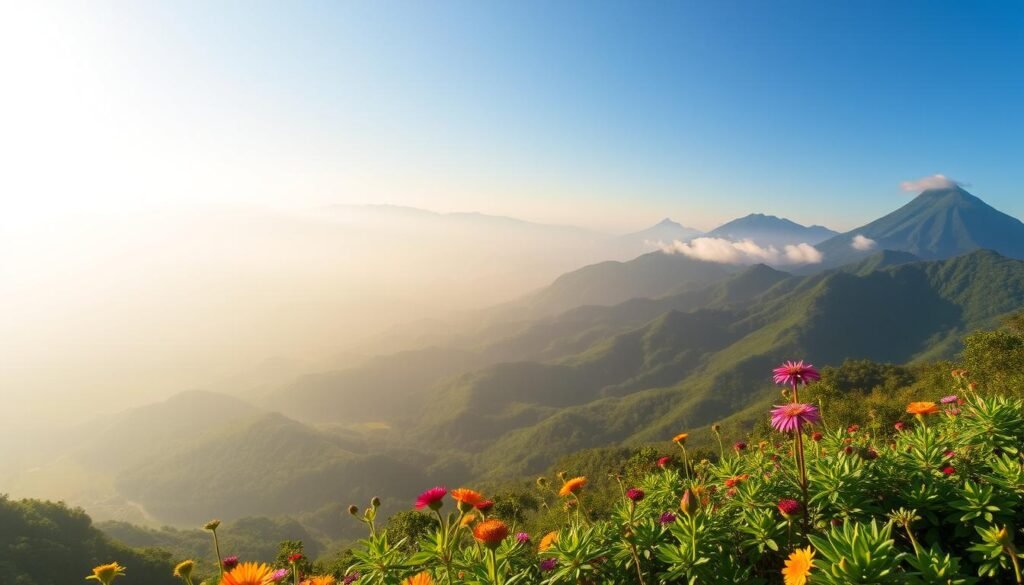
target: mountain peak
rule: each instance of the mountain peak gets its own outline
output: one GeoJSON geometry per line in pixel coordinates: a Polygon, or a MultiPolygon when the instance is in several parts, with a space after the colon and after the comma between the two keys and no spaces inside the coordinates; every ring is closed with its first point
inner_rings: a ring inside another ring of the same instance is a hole
{"type": "Polygon", "coordinates": [[[804,226],[786,218],[760,213],[752,213],[746,216],[732,220],[712,230],[708,235],[737,241],[749,239],[763,246],[771,245],[776,246],[794,245],[804,243],[813,245],[837,234],[838,233],[821,226],[804,226]]]}
{"type": "Polygon", "coordinates": [[[682,225],[674,221],[670,218],[666,217],[659,222],[656,226],[662,226],[669,227],[667,226],[676,227],[683,227],[682,225]]]}

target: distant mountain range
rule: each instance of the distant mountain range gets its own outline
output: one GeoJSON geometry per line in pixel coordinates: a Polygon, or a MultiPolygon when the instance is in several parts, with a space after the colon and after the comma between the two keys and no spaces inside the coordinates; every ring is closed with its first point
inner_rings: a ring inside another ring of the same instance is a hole
{"type": "Polygon", "coordinates": [[[805,243],[813,245],[839,234],[835,231],[819,225],[805,226],[784,218],[774,216],[755,213],[728,222],[708,232],[707,237],[723,238],[736,241],[751,240],[763,246],[783,247],[787,245],[794,245],[805,243]]]}

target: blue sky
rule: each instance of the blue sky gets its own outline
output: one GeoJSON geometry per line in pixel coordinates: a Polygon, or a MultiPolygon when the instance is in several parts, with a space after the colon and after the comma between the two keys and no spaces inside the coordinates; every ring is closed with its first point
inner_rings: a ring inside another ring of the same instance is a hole
{"type": "MultiPolygon", "coordinates": [[[[970,190],[1010,214],[1024,217],[1024,5],[1012,2],[466,2],[238,2],[70,4],[34,20],[37,27],[60,19],[67,51],[53,50],[38,68],[65,67],[83,77],[82,85],[35,113],[45,118],[78,108],[73,119],[101,120],[81,134],[105,134],[111,157],[132,162],[115,167],[89,163],[87,182],[105,185],[78,201],[141,199],[184,204],[225,201],[278,205],[385,202],[448,210],[472,210],[617,230],[643,227],[667,215],[702,229],[749,211],[767,212],[842,229],[855,227],[906,202],[898,182],[938,172],[970,184],[970,190]]],[[[47,156],[81,161],[89,141],[47,156]]],[[[23,44],[42,46],[31,25],[22,25],[23,44]]],[[[35,201],[46,201],[68,191],[56,182],[35,201]]]]}

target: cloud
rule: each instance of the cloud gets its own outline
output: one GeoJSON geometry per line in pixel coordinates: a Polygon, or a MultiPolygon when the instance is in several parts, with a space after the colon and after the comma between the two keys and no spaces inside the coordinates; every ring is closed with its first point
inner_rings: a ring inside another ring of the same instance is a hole
{"type": "Polygon", "coordinates": [[[762,263],[776,265],[821,263],[823,257],[822,253],[809,244],[786,245],[781,250],[773,246],[762,247],[750,239],[735,241],[722,238],[701,237],[687,242],[676,240],[669,244],[659,242],[659,246],[665,253],[677,253],[701,260],[729,264],[751,264],[762,263]]]}
{"type": "Polygon", "coordinates": [[[877,245],[877,241],[857,233],[853,238],[851,243],[851,247],[856,250],[863,251],[873,250],[877,245]]]}
{"type": "Polygon", "coordinates": [[[918,192],[930,189],[944,189],[953,188],[963,184],[947,177],[941,174],[936,174],[914,180],[901,182],[900,187],[903,191],[910,192],[918,192]]]}

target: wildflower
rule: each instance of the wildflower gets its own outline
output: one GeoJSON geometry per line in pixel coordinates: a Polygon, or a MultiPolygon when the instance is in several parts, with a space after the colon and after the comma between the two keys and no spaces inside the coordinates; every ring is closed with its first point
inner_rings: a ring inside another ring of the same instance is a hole
{"type": "Polygon", "coordinates": [[[688,438],[688,433],[680,433],[673,437],[673,442],[681,445],[685,444],[685,443],[688,438]]]}
{"type": "Polygon", "coordinates": [[[484,500],[474,505],[476,509],[481,511],[481,512],[485,513],[491,510],[494,506],[494,502],[490,500],[484,500]]]}
{"type": "Polygon", "coordinates": [[[443,499],[447,492],[446,488],[442,486],[438,486],[425,491],[418,496],[415,503],[415,509],[420,510],[426,507],[437,512],[443,505],[443,499]]]}
{"type": "Polygon", "coordinates": [[[229,572],[224,574],[219,585],[266,585],[271,581],[274,571],[269,565],[250,562],[246,562],[238,565],[229,572]]]}
{"type": "Polygon", "coordinates": [[[796,517],[802,514],[802,506],[797,500],[791,499],[782,499],[778,502],[777,507],[781,515],[788,520],[794,517],[796,517]]]}
{"type": "Polygon", "coordinates": [[[283,581],[289,574],[289,570],[281,568],[275,571],[271,576],[270,581],[275,584],[283,581]]]}
{"type": "Polygon", "coordinates": [[[380,507],[382,502],[380,498],[376,496],[374,496],[371,500],[371,506],[376,509],[380,507]]]}
{"type": "Polygon", "coordinates": [[[717,423],[713,423],[710,428],[713,433],[717,434],[719,433],[721,429],[721,425],[717,423]]]}
{"type": "Polygon", "coordinates": [[[672,460],[671,456],[665,456],[658,459],[657,462],[658,467],[665,469],[671,464],[672,460]]]}
{"type": "Polygon", "coordinates": [[[530,537],[528,533],[524,532],[520,532],[516,534],[515,538],[518,543],[524,544],[529,543],[530,537]]]}
{"type": "Polygon", "coordinates": [[[94,580],[106,585],[110,585],[116,577],[125,575],[126,568],[120,565],[116,561],[108,564],[97,566],[92,569],[93,574],[87,577],[86,580],[94,580]]]}
{"type": "Polygon", "coordinates": [[[877,459],[879,456],[878,452],[872,447],[868,447],[865,451],[862,452],[862,456],[865,460],[869,460],[869,461],[877,459]]]}
{"type": "Polygon", "coordinates": [[[343,578],[342,583],[344,585],[350,585],[361,578],[361,573],[357,571],[353,571],[355,572],[350,573],[343,578]]]}
{"type": "Polygon", "coordinates": [[[230,571],[236,567],[239,563],[239,558],[233,555],[226,557],[223,561],[222,566],[225,571],[230,571]]]}
{"type": "Polygon", "coordinates": [[[680,502],[680,508],[684,515],[689,517],[695,514],[700,505],[698,499],[689,487],[684,492],[680,502]]]}
{"type": "Polygon", "coordinates": [[[954,416],[959,415],[961,411],[960,410],[960,409],[953,407],[955,408],[951,408],[946,411],[948,415],[954,416]]]}
{"type": "Polygon", "coordinates": [[[666,511],[662,514],[659,519],[660,524],[664,525],[674,523],[676,520],[676,515],[671,512],[666,511]]]}
{"type": "Polygon", "coordinates": [[[859,427],[860,428],[858,424],[852,424],[848,426],[847,431],[850,434],[854,434],[859,431],[859,427]]]}
{"type": "Polygon", "coordinates": [[[358,507],[354,505],[349,505],[348,510],[349,514],[353,516],[357,516],[359,512],[359,508],[358,507]]]}
{"type": "Polygon", "coordinates": [[[643,500],[645,496],[645,493],[642,489],[633,487],[629,489],[626,493],[626,497],[633,502],[638,502],[643,500]]]}
{"type": "Polygon", "coordinates": [[[852,454],[854,450],[854,448],[853,447],[848,445],[849,446],[847,446],[843,448],[843,452],[848,455],[852,454]]]}
{"type": "Polygon", "coordinates": [[[811,438],[814,442],[820,442],[823,438],[823,434],[820,432],[816,431],[812,433],[811,438]]]}
{"type": "Polygon", "coordinates": [[[809,547],[802,549],[796,549],[785,562],[785,566],[782,570],[785,585],[805,585],[810,571],[814,567],[813,563],[814,551],[809,547]]]}
{"type": "Polygon", "coordinates": [[[173,576],[181,579],[187,582],[189,581],[195,565],[194,560],[185,560],[176,565],[173,572],[173,576]]]}
{"type": "Polygon", "coordinates": [[[949,395],[941,398],[939,401],[942,404],[952,404],[958,402],[958,397],[955,395],[949,395]]]}
{"type": "Polygon", "coordinates": [[[326,575],[324,576],[318,576],[310,577],[309,579],[302,581],[300,585],[336,585],[336,579],[332,576],[326,575]]]}
{"type": "Polygon", "coordinates": [[[953,450],[946,450],[944,453],[944,457],[951,459],[955,457],[957,453],[953,450]]]}
{"type": "Polygon", "coordinates": [[[471,512],[465,514],[460,521],[460,527],[467,527],[471,524],[476,520],[476,515],[471,512]]]}
{"type": "Polygon", "coordinates": [[[749,474],[742,474],[735,476],[731,477],[725,480],[724,484],[728,487],[732,488],[746,480],[749,479],[749,474]]]}
{"type": "Polygon", "coordinates": [[[942,473],[948,476],[955,474],[956,472],[955,468],[947,465],[942,469],[942,473]]]}
{"type": "Polygon", "coordinates": [[[775,406],[771,412],[771,423],[774,428],[781,432],[786,432],[797,431],[805,424],[814,424],[822,422],[818,408],[809,404],[795,403],[779,406],[775,406]]]}
{"type": "Polygon", "coordinates": [[[303,556],[301,553],[294,553],[290,555],[289,554],[288,561],[289,563],[294,564],[301,560],[302,560],[303,556]]]}
{"type": "Polygon", "coordinates": [[[586,485],[587,481],[586,477],[581,476],[567,480],[559,491],[559,496],[565,496],[578,494],[581,489],[586,485]]]}
{"type": "Polygon", "coordinates": [[[820,379],[820,373],[810,364],[806,364],[802,361],[796,362],[788,361],[773,370],[773,379],[776,384],[792,386],[798,384],[806,385],[812,382],[820,379]]]}
{"type": "Polygon", "coordinates": [[[538,549],[541,552],[547,551],[552,545],[558,541],[559,535],[557,531],[552,531],[545,534],[541,539],[539,544],[538,549]]]}
{"type": "Polygon", "coordinates": [[[542,572],[549,572],[553,570],[557,565],[557,558],[547,558],[541,561],[539,567],[542,572]]]}
{"type": "Polygon", "coordinates": [[[429,572],[425,571],[405,579],[402,583],[402,585],[434,585],[434,582],[429,572]]]}
{"type": "Polygon", "coordinates": [[[748,444],[742,441],[738,441],[740,442],[736,442],[733,446],[734,450],[738,452],[746,449],[748,444]]]}
{"type": "Polygon", "coordinates": [[[473,535],[476,540],[489,548],[494,549],[498,547],[501,543],[509,534],[509,530],[506,524],[499,520],[493,519],[484,521],[476,525],[473,529],[473,535]]]}
{"type": "Polygon", "coordinates": [[[204,530],[215,531],[220,525],[222,521],[215,519],[208,522],[204,525],[204,530]]]}
{"type": "Polygon", "coordinates": [[[919,415],[917,416],[936,413],[940,410],[934,402],[928,402],[922,401],[920,402],[911,402],[907,407],[906,412],[910,414],[919,415]]]}
{"type": "Polygon", "coordinates": [[[897,432],[903,432],[906,428],[906,424],[900,420],[893,424],[894,428],[897,432]]]}
{"type": "Polygon", "coordinates": [[[970,382],[968,385],[968,389],[972,391],[974,391],[977,389],[978,385],[978,384],[974,382],[970,382]]]}
{"type": "Polygon", "coordinates": [[[451,495],[458,503],[459,511],[467,512],[484,499],[483,495],[473,490],[465,488],[461,488],[452,490],[451,495]]]}

